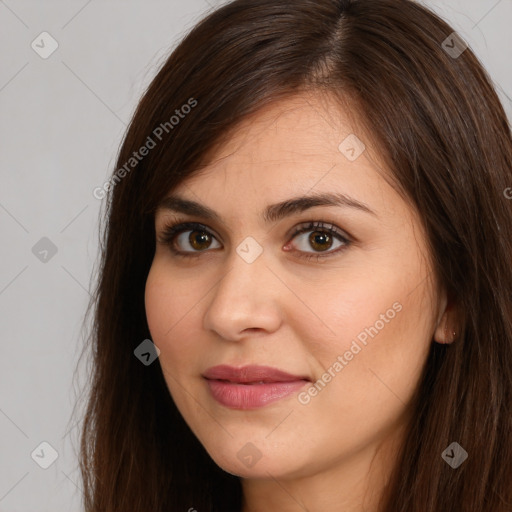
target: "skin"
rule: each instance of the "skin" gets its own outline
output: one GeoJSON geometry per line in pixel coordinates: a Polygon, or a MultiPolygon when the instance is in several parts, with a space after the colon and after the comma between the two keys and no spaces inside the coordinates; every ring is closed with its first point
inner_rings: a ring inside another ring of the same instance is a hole
{"type": "Polygon", "coordinates": [[[332,99],[303,93],[269,105],[245,120],[202,172],[181,183],[173,192],[212,208],[221,216],[221,222],[158,209],[154,224],[159,241],[166,224],[195,221],[205,225],[212,236],[200,245],[190,245],[191,229],[174,237],[176,249],[201,255],[187,259],[174,256],[168,244],[158,242],[146,286],[145,298],[148,323],[169,391],[185,420],[215,462],[227,472],[242,477],[244,496],[243,512],[342,510],[346,512],[378,511],[377,501],[384,489],[410,417],[409,405],[433,341],[450,344],[454,325],[451,310],[444,292],[435,286],[424,233],[417,214],[385,179],[389,170],[371,149],[370,140],[361,129],[350,124],[348,114],[332,99]],[[299,403],[298,392],[259,409],[245,411],[226,408],[213,399],[201,374],[210,366],[258,364],[272,366],[296,375],[308,375],[314,383],[348,350],[358,334],[374,324],[397,302],[402,307],[361,349],[307,404],[299,403]],[[375,215],[351,207],[318,206],[266,225],[260,215],[266,206],[310,192],[342,192],[367,205],[375,215]],[[349,235],[352,243],[339,253],[332,254],[344,243],[334,238],[319,247],[307,241],[319,228],[292,237],[293,227],[321,220],[349,235]],[[352,132],[366,144],[366,150],[352,162],[337,147],[352,132]],[[249,264],[235,250],[250,235],[263,249],[262,254],[249,264]],[[249,468],[236,455],[249,441],[255,447],[244,448],[262,457],[249,468]],[[320,261],[300,259],[300,255],[322,254],[333,253],[320,261]]]}

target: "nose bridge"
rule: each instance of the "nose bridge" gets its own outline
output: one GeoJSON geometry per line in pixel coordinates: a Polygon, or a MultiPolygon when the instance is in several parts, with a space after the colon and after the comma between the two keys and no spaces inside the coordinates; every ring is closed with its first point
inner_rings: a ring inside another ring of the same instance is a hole
{"type": "Polygon", "coordinates": [[[235,301],[242,298],[245,305],[250,301],[257,300],[260,296],[259,289],[263,283],[262,277],[266,269],[266,264],[263,247],[252,237],[247,237],[240,243],[234,247],[227,263],[227,270],[224,276],[219,283],[215,293],[216,299],[221,301],[225,299],[229,301],[235,301]]]}
{"type": "Polygon", "coordinates": [[[274,329],[278,322],[278,315],[274,301],[269,299],[272,288],[265,284],[265,272],[269,273],[266,264],[263,247],[253,237],[246,237],[238,246],[234,247],[227,263],[227,269],[225,273],[214,287],[213,296],[205,313],[204,328],[215,330],[225,338],[236,338],[240,332],[248,328],[261,328],[269,330],[274,329]]]}

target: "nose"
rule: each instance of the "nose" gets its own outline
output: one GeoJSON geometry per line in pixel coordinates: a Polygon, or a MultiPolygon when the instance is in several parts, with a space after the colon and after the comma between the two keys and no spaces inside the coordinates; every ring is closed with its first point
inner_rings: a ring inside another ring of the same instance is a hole
{"type": "Polygon", "coordinates": [[[204,316],[203,325],[204,329],[214,331],[225,340],[239,341],[254,331],[268,334],[278,329],[282,320],[280,305],[282,296],[285,292],[285,288],[267,265],[264,251],[254,261],[246,260],[234,250],[227,263],[226,270],[209,295],[210,301],[204,316]]]}

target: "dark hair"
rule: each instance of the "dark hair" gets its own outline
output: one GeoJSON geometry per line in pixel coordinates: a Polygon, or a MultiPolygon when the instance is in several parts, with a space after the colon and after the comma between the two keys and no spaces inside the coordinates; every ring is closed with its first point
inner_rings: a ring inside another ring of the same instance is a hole
{"type": "Polygon", "coordinates": [[[144,288],[155,250],[155,207],[177,184],[203,169],[213,151],[227,140],[242,120],[265,105],[296,93],[333,94],[352,109],[392,172],[397,187],[419,213],[426,231],[436,278],[456,302],[461,315],[457,340],[448,346],[433,342],[412,406],[414,413],[396,466],[381,504],[381,512],[511,512],[512,500],[512,204],[505,191],[512,186],[512,143],[509,122],[489,77],[469,47],[458,56],[448,48],[462,48],[451,27],[438,16],[411,0],[236,0],[211,13],[196,25],[172,53],[142,97],[122,144],[109,190],[98,282],[88,312],[94,308],[91,385],[80,445],[80,468],[83,481],[86,512],[162,512],[181,511],[240,512],[242,497],[240,479],[218,468],[182,418],[171,398],[159,364],[143,365],[134,355],[135,348],[150,336],[145,313],[144,288]],[[458,469],[452,469],[440,455],[455,440],[470,456],[458,469]]]}

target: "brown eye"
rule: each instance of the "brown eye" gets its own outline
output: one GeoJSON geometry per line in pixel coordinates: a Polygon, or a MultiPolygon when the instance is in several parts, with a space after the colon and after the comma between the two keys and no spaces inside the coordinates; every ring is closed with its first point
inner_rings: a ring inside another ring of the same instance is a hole
{"type": "Polygon", "coordinates": [[[187,241],[194,250],[201,251],[207,249],[211,244],[212,237],[206,231],[202,231],[194,230],[196,231],[191,231],[187,241]]]}
{"type": "Polygon", "coordinates": [[[320,231],[315,231],[309,236],[308,241],[315,250],[320,251],[324,251],[330,249],[333,243],[333,239],[328,233],[320,231]]]}
{"type": "Polygon", "coordinates": [[[215,236],[210,233],[205,227],[197,223],[185,223],[183,224],[166,226],[163,230],[158,242],[169,246],[175,255],[192,255],[203,252],[207,249],[211,248],[212,241],[215,240],[215,236]]]}
{"type": "MultiPolygon", "coordinates": [[[[327,226],[320,222],[314,222],[298,228],[293,235],[291,241],[301,237],[298,249],[295,243],[290,242],[285,246],[287,251],[290,246],[294,246],[300,257],[307,260],[312,258],[323,259],[337,254],[350,246],[352,241],[333,225],[327,226]],[[331,251],[335,241],[340,244],[331,251]],[[306,233],[311,233],[306,237],[306,233]]],[[[211,245],[218,239],[202,224],[192,222],[166,226],[159,238],[159,242],[168,246],[175,256],[186,257],[194,257],[206,252],[210,249],[221,248],[220,244],[215,247],[211,245]]]]}
{"type": "Polygon", "coordinates": [[[300,257],[308,258],[315,257],[318,259],[331,256],[343,250],[349,246],[351,242],[348,238],[339,232],[335,226],[326,226],[322,223],[311,223],[298,229],[293,236],[293,240],[299,239],[299,245],[294,241],[293,246],[297,248],[299,253],[306,253],[300,257]],[[336,241],[340,243],[334,250],[330,250],[336,241]],[[322,252],[326,252],[326,256],[322,256],[322,252]],[[306,236],[307,233],[311,233],[307,237],[306,236]],[[314,250],[312,253],[310,249],[314,250]]]}

